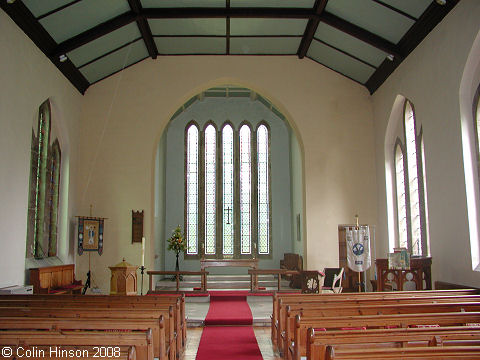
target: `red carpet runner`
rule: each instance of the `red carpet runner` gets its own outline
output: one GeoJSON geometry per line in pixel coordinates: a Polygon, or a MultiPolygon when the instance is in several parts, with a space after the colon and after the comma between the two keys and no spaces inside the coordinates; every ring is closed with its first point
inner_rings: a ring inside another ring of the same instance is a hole
{"type": "Polygon", "coordinates": [[[205,327],[203,331],[196,357],[196,360],[261,360],[262,356],[256,340],[252,326],[245,326],[252,324],[253,320],[251,311],[246,300],[246,293],[238,292],[233,292],[219,291],[217,292],[210,292],[210,304],[209,311],[205,320],[205,327]]]}

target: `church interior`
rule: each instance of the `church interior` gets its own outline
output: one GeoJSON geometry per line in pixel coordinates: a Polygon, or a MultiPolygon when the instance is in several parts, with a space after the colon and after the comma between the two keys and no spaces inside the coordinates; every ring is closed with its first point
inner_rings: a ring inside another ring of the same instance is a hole
{"type": "MultiPolygon", "coordinates": [[[[220,315],[228,298],[241,313],[247,297],[253,316],[254,331],[265,359],[316,358],[293,346],[295,316],[282,325],[281,303],[311,289],[313,279],[325,310],[344,295],[365,291],[374,308],[385,290],[384,300],[413,296],[421,307],[428,290],[439,291],[435,296],[448,297],[442,291],[458,291],[471,315],[461,324],[480,323],[473,314],[479,311],[480,261],[480,2],[476,0],[123,0],[113,1],[75,0],[0,0],[0,75],[1,161],[0,165],[1,217],[0,288],[33,286],[35,294],[46,268],[62,269],[58,281],[67,281],[68,290],[46,289],[47,293],[82,292],[98,300],[81,300],[81,295],[59,295],[65,306],[91,301],[95,312],[118,303],[109,294],[146,299],[141,311],[157,305],[167,321],[170,306],[182,308],[169,324],[153,328],[154,346],[119,347],[124,358],[149,358],[217,359],[205,350],[191,352],[185,315],[203,313],[200,323],[214,340],[225,321],[210,314],[200,295],[206,294],[220,315]],[[334,269],[344,269],[337,278],[343,286],[324,283],[334,269]],[[327,294],[322,284],[337,289],[327,294]]],[[[314,311],[302,308],[304,335],[316,340],[315,328],[329,329],[326,319],[320,326],[308,325],[314,311]]],[[[21,294],[16,305],[0,297],[0,318],[10,312],[2,306],[30,306],[21,294]]],[[[338,359],[360,359],[338,345],[338,359]]],[[[104,345],[121,341],[105,333],[104,345]]],[[[208,333],[192,329],[201,343],[208,333]]],[[[125,319],[122,329],[137,329],[125,319]]],[[[8,344],[0,335],[0,346],[8,344]]]]}

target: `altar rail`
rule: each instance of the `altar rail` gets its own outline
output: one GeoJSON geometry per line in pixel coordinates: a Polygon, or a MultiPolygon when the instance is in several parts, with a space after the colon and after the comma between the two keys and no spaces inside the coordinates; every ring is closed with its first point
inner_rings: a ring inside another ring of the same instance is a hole
{"type": "Polygon", "coordinates": [[[149,293],[154,293],[155,291],[153,283],[153,276],[158,275],[174,275],[176,280],[176,291],[179,292],[180,278],[184,275],[201,275],[201,285],[200,292],[206,292],[207,286],[207,280],[206,276],[210,273],[202,269],[201,271],[147,271],[149,278],[149,293]]]}

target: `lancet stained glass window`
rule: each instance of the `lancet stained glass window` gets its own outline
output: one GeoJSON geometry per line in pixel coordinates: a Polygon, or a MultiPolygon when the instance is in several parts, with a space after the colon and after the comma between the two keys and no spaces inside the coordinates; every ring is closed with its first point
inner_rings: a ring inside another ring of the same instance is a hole
{"type": "Polygon", "coordinates": [[[205,131],[205,254],[215,254],[216,241],[216,162],[216,131],[213,125],[209,124],[205,131]]]}
{"type": "Polygon", "coordinates": [[[409,193],[410,201],[410,217],[412,233],[412,255],[422,255],[421,238],[420,204],[419,191],[419,183],[417,161],[417,154],[416,137],[414,115],[413,110],[409,102],[407,100],[405,107],[405,135],[408,170],[409,193]]]}
{"type": "Polygon", "coordinates": [[[61,155],[60,144],[56,138],[51,145],[51,116],[50,101],[46,100],[39,108],[37,136],[32,129],[31,159],[29,203],[28,208],[27,239],[26,243],[27,247],[26,256],[28,257],[43,258],[49,256],[56,256],[57,252],[57,236],[60,176],[61,160],[61,155]]]}
{"type": "Polygon", "coordinates": [[[257,128],[257,183],[258,199],[257,203],[258,209],[257,211],[258,215],[258,250],[259,254],[268,254],[269,252],[269,202],[269,165],[268,161],[269,145],[268,130],[266,126],[262,124],[257,128]]]}
{"type": "Polygon", "coordinates": [[[271,248],[270,165],[270,138],[268,125],[262,123],[253,134],[250,125],[244,124],[237,131],[231,123],[225,122],[221,128],[219,140],[217,142],[217,127],[212,123],[207,124],[202,132],[196,124],[189,124],[186,129],[186,143],[185,168],[186,172],[185,189],[186,202],[185,221],[186,237],[188,246],[187,255],[208,255],[215,258],[219,257],[236,258],[256,254],[260,256],[270,256],[271,248]],[[254,235],[257,236],[257,247],[253,247],[254,235]]]}
{"type": "Polygon", "coordinates": [[[398,221],[399,241],[399,246],[402,247],[407,248],[407,224],[406,201],[405,178],[404,163],[404,159],[402,150],[399,144],[398,146],[397,144],[395,154],[396,181],[397,201],[397,217],[398,221]]]}
{"type": "Polygon", "coordinates": [[[187,242],[187,254],[198,254],[198,181],[198,177],[199,161],[198,156],[199,134],[197,126],[192,124],[187,131],[186,167],[186,223],[185,227],[187,242]]]}
{"type": "Polygon", "coordinates": [[[240,129],[240,230],[241,250],[241,254],[251,254],[251,187],[252,183],[251,180],[251,131],[248,125],[243,125],[240,129]]]}
{"type": "Polygon", "coordinates": [[[234,255],[234,228],[233,224],[234,214],[233,210],[234,206],[233,197],[234,199],[234,165],[233,148],[234,142],[232,126],[228,124],[223,127],[222,136],[223,162],[223,254],[234,255]]]}

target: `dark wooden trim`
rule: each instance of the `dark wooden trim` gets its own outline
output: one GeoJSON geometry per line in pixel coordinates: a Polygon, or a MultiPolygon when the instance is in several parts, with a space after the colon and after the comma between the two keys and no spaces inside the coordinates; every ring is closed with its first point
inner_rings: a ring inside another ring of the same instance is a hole
{"type": "MultiPolygon", "coordinates": [[[[445,6],[440,6],[434,0],[418,20],[403,37],[398,43],[398,47],[405,56],[408,56],[416,47],[455,6],[461,0],[448,0],[445,6]]],[[[372,94],[379,88],[400,64],[403,60],[395,58],[393,61],[385,60],[374,74],[369,79],[365,85],[372,94]]]]}
{"type": "Polygon", "coordinates": [[[371,0],[378,4],[391,10],[397,13],[414,21],[417,21],[417,18],[399,9],[380,0],[371,0]]]}
{"type": "Polygon", "coordinates": [[[317,16],[309,20],[306,28],[301,42],[297,52],[299,58],[303,59],[308,51],[317,29],[320,22],[320,15],[323,13],[328,1],[329,0],[316,0],[314,7],[314,12],[317,16]]]}
{"type": "MultiPolygon", "coordinates": [[[[231,34],[230,25],[230,17],[226,17],[226,54],[229,55],[230,53],[230,38],[231,34]]],[[[226,8],[229,9],[230,9],[230,0],[226,0],[226,8]]]]}
{"type": "Polygon", "coordinates": [[[356,38],[377,48],[387,53],[393,55],[397,58],[403,59],[404,57],[399,47],[392,43],[358,26],[348,22],[332,14],[324,11],[320,18],[321,21],[356,38]]]}
{"type": "Polygon", "coordinates": [[[191,8],[144,8],[142,14],[144,16],[149,19],[197,18],[224,18],[228,17],[233,18],[280,18],[303,19],[309,19],[315,17],[311,9],[299,8],[260,8],[262,7],[249,8],[191,8]]]}
{"type": "MultiPolygon", "coordinates": [[[[156,59],[158,52],[156,45],[154,41],[150,27],[147,20],[143,17],[139,17],[136,21],[138,27],[150,56],[152,59],[156,59]]],[[[129,5],[132,11],[138,15],[140,15],[142,11],[142,6],[139,0],[128,0],[129,5]]]]}
{"type": "Polygon", "coordinates": [[[65,54],[85,44],[103,36],[133,22],[138,20],[141,17],[132,11],[130,11],[98,25],[63,42],[58,45],[51,53],[52,56],[58,56],[62,54],[65,54]]]}
{"type": "Polygon", "coordinates": [[[4,1],[0,1],[0,6],[36,45],[77,89],[83,95],[90,84],[82,74],[78,71],[70,60],[63,62],[60,61],[58,56],[51,56],[51,54],[57,45],[53,38],[50,35],[36,19],[27,7],[20,1],[9,4],[4,1]]]}

